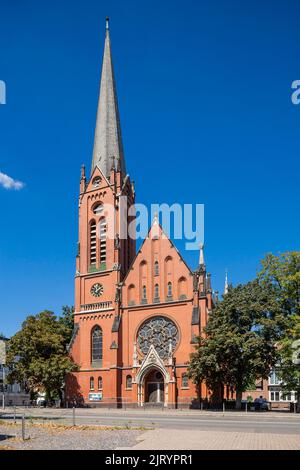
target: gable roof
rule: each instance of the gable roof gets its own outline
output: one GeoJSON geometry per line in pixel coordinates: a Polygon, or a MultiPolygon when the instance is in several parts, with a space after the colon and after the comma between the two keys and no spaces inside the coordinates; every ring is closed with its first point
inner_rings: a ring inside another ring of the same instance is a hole
{"type": "Polygon", "coordinates": [[[158,239],[160,240],[164,239],[168,240],[171,246],[171,248],[174,248],[180,259],[184,264],[188,270],[191,275],[193,274],[190,268],[187,264],[184,259],[175,245],[168,236],[163,229],[156,216],[155,216],[149,229],[147,235],[143,241],[140,247],[132,261],[131,265],[130,265],[126,274],[122,282],[125,283],[127,278],[132,270],[139,254],[142,252],[144,245],[145,244],[147,240],[151,238],[150,235],[153,228],[155,226],[157,227],[159,232],[163,235],[163,238],[159,236],[158,239]]]}

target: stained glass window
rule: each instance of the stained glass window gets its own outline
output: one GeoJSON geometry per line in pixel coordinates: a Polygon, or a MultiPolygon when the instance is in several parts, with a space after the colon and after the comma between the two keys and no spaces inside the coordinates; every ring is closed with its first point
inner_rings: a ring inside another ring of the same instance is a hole
{"type": "Polygon", "coordinates": [[[98,325],[93,328],[91,338],[91,351],[92,363],[99,363],[102,361],[103,353],[103,336],[102,329],[98,325]]]}
{"type": "Polygon", "coordinates": [[[144,355],[148,352],[151,345],[153,344],[156,350],[162,359],[166,359],[169,354],[171,344],[173,353],[179,341],[179,334],[178,329],[174,322],[168,318],[160,316],[155,316],[143,323],[138,331],[137,340],[140,350],[144,355]]]}

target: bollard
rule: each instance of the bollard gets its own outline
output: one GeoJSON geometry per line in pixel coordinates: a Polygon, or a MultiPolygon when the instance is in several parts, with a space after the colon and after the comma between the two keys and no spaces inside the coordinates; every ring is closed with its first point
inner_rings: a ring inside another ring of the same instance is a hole
{"type": "Polygon", "coordinates": [[[201,403],[200,408],[202,412],[203,410],[203,402],[201,400],[201,403]]]}
{"type": "Polygon", "coordinates": [[[225,413],[225,402],[223,402],[223,413],[225,413]]]}
{"type": "Polygon", "coordinates": [[[73,426],[75,427],[76,426],[75,417],[75,408],[73,405],[72,419],[73,417],[73,426]]]}
{"type": "Polygon", "coordinates": [[[296,402],[294,402],[294,413],[296,413],[296,402]]]}
{"type": "Polygon", "coordinates": [[[14,424],[16,424],[16,407],[14,404],[14,419],[13,417],[14,421],[14,424]]]}
{"type": "Polygon", "coordinates": [[[22,418],[22,439],[24,442],[25,438],[25,416],[23,413],[22,418]]]}
{"type": "Polygon", "coordinates": [[[248,404],[246,401],[245,408],[246,414],[248,411],[248,404]]]}

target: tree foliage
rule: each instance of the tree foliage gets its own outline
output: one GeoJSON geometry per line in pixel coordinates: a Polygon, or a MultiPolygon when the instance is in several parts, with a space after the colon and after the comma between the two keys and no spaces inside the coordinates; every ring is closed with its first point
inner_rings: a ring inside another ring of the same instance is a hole
{"type": "Polygon", "coordinates": [[[297,315],[300,316],[300,252],[294,251],[283,253],[277,256],[269,253],[262,261],[262,268],[259,273],[258,277],[263,286],[269,287],[272,286],[276,295],[277,301],[285,316],[297,315]]]}
{"type": "Polygon", "coordinates": [[[257,279],[247,284],[229,288],[229,292],[225,296],[223,301],[219,302],[209,317],[203,336],[198,339],[198,344],[195,351],[191,356],[191,360],[189,368],[189,376],[197,383],[204,381],[210,390],[217,394],[224,384],[237,392],[237,407],[239,407],[242,393],[249,385],[259,378],[267,378],[271,366],[276,364],[278,353],[275,344],[279,334],[280,314],[272,287],[261,286],[257,279]]]}
{"type": "Polygon", "coordinates": [[[286,252],[278,256],[268,254],[262,262],[262,269],[258,276],[264,286],[272,286],[276,294],[276,298],[285,320],[281,339],[278,343],[279,358],[277,370],[277,374],[283,381],[282,387],[286,392],[291,391],[296,391],[298,395],[298,401],[300,404],[300,362],[299,358],[300,352],[300,252],[293,251],[291,252],[286,252]]]}
{"type": "Polygon", "coordinates": [[[71,339],[74,325],[74,310],[75,310],[73,306],[68,306],[66,305],[62,307],[62,313],[58,320],[62,325],[64,327],[63,329],[63,333],[65,340],[66,345],[68,345],[71,339]]]}
{"type": "Polygon", "coordinates": [[[66,374],[77,369],[77,367],[72,361],[68,355],[66,350],[66,346],[69,335],[69,327],[64,320],[66,316],[59,320],[52,311],[44,311],[34,316],[28,316],[22,325],[22,329],[10,339],[7,356],[7,364],[10,369],[8,380],[11,383],[15,381],[26,384],[28,389],[32,391],[44,391],[48,397],[60,395],[64,382],[66,374]]]}

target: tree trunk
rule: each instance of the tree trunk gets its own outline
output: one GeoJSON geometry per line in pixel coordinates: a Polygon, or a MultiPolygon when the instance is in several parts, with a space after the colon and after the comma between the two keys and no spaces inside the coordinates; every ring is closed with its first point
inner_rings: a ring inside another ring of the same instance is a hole
{"type": "Polygon", "coordinates": [[[59,406],[62,407],[63,405],[63,393],[61,389],[58,390],[59,400],[60,401],[59,406]]]}
{"type": "Polygon", "coordinates": [[[239,410],[241,409],[242,394],[243,392],[239,390],[236,390],[236,409],[239,410]]]}

